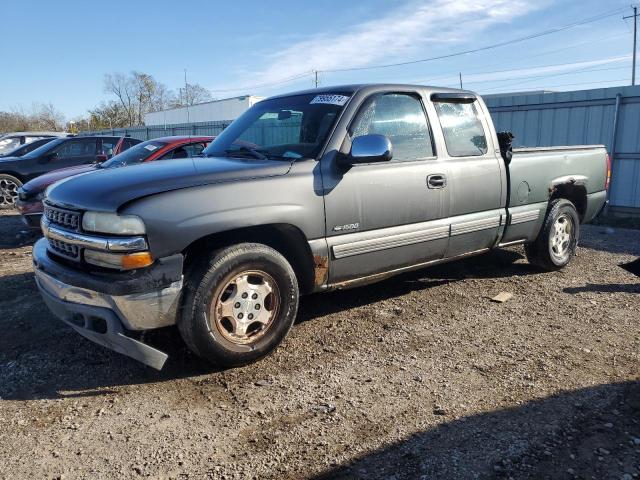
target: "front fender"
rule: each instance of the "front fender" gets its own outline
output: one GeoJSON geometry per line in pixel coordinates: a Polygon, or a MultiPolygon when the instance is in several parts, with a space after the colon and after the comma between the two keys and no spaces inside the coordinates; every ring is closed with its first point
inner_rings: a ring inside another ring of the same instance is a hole
{"type": "Polygon", "coordinates": [[[324,237],[324,199],[314,188],[316,171],[315,162],[301,162],[286,176],[249,179],[233,182],[206,185],[165,192],[143,198],[127,205],[121,212],[139,215],[145,222],[150,249],[156,258],[180,252],[197,240],[216,233],[256,226],[276,224],[289,224],[299,229],[308,240],[324,237]]]}

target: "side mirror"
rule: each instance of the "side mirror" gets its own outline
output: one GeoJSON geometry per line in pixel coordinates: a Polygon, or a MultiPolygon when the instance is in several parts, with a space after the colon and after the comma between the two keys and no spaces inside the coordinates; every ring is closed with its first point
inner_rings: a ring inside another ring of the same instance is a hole
{"type": "Polygon", "coordinates": [[[378,134],[370,134],[353,138],[350,153],[346,160],[350,165],[361,163],[381,162],[391,160],[393,156],[393,148],[391,142],[388,137],[378,134]]]}

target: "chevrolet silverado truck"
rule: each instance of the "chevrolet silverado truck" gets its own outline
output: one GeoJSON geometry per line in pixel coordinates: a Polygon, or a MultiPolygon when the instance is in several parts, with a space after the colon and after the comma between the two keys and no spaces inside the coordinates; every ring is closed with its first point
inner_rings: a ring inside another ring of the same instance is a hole
{"type": "Polygon", "coordinates": [[[225,129],[205,150],[203,157],[146,164],[79,175],[51,186],[44,199],[43,237],[32,250],[36,281],[45,301],[53,313],[88,339],[160,369],[168,355],[145,342],[140,332],[175,325],[189,348],[200,357],[221,366],[236,366],[255,361],[273,351],[294,324],[300,295],[364,285],[403,272],[478,254],[507,245],[523,244],[530,262],[548,271],[565,267],[575,252],[581,224],[592,220],[604,206],[609,180],[608,154],[603,146],[509,149],[509,135],[497,135],[483,100],[471,91],[388,84],[339,86],[272,97],[256,104],[225,129]]]}

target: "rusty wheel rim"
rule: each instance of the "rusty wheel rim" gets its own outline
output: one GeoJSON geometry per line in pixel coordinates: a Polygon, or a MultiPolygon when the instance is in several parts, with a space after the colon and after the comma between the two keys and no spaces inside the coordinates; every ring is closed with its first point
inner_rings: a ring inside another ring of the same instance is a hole
{"type": "Polygon", "coordinates": [[[236,275],[230,280],[226,284],[212,301],[209,311],[211,328],[215,328],[223,338],[236,345],[245,345],[254,343],[264,336],[271,327],[278,314],[280,306],[280,292],[274,279],[264,271],[256,270],[249,270],[236,275]]]}

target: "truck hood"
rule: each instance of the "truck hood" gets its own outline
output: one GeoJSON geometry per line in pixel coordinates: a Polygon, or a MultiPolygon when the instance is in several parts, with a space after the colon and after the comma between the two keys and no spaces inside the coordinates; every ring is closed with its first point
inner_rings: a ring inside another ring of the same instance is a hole
{"type": "Polygon", "coordinates": [[[24,184],[22,188],[29,195],[34,195],[39,193],[45,189],[50,185],[60,180],[76,175],[96,170],[98,166],[94,164],[89,165],[81,165],[55,170],[37,177],[34,179],[24,184]]]}
{"type": "Polygon", "coordinates": [[[128,202],[151,195],[178,189],[253,178],[259,178],[286,175],[291,167],[291,161],[250,159],[223,157],[200,157],[196,158],[153,162],[121,168],[98,170],[92,173],[70,177],[55,184],[48,190],[47,199],[54,204],[77,209],[114,212],[128,202]]]}

